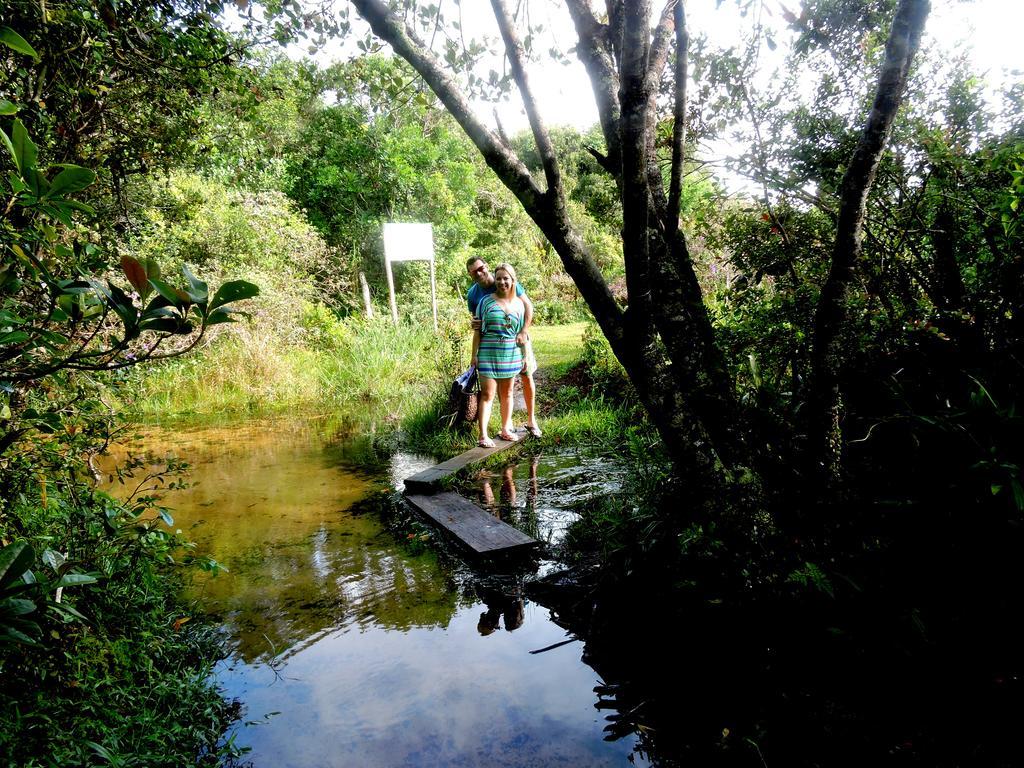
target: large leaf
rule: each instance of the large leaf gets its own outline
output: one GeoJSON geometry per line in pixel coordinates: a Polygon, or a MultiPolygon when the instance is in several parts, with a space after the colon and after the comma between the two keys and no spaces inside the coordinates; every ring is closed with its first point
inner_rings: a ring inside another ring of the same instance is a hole
{"type": "Polygon", "coordinates": [[[191,297],[185,292],[161,280],[154,278],[150,278],[149,282],[158,292],[161,296],[174,306],[179,306],[192,303],[191,297]]]}
{"type": "Polygon", "coordinates": [[[253,298],[259,295],[260,291],[257,286],[247,281],[241,280],[234,280],[223,284],[217,291],[209,307],[211,312],[219,307],[229,303],[246,299],[253,298]]]}
{"type": "Polygon", "coordinates": [[[50,188],[46,195],[47,198],[53,198],[59,195],[71,194],[82,190],[93,184],[96,179],[96,173],[84,167],[73,165],[66,165],[51,182],[50,188]]]}
{"type": "Polygon", "coordinates": [[[19,109],[19,106],[6,99],[0,98],[0,116],[10,116],[16,114],[19,109]]]}
{"type": "Polygon", "coordinates": [[[30,44],[19,34],[9,27],[4,26],[0,28],[0,42],[15,51],[38,59],[38,54],[30,44]]]}
{"type": "Polygon", "coordinates": [[[37,606],[34,601],[22,598],[11,598],[0,601],[0,615],[15,616],[22,616],[33,612],[37,610],[37,606]]]}
{"type": "Polygon", "coordinates": [[[154,331],[164,333],[173,333],[177,332],[180,322],[176,315],[175,317],[157,317],[144,320],[139,324],[139,329],[143,331],[154,331]]]}
{"type": "Polygon", "coordinates": [[[149,279],[146,268],[140,261],[133,257],[125,254],[121,259],[121,266],[126,276],[130,283],[144,300],[152,291],[152,287],[149,283],[149,279]]]}
{"type": "Polygon", "coordinates": [[[29,333],[25,331],[19,330],[6,333],[0,333],[0,345],[19,344],[27,341],[30,337],[29,333]]]}
{"type": "Polygon", "coordinates": [[[161,276],[161,270],[156,260],[152,258],[147,258],[142,261],[146,269],[148,279],[159,279],[161,276]]]}
{"type": "Polygon", "coordinates": [[[89,281],[97,295],[104,299],[106,304],[118,315],[125,327],[127,336],[134,336],[133,332],[138,323],[138,312],[128,297],[120,287],[111,282],[89,281]]]}
{"type": "Polygon", "coordinates": [[[97,582],[96,578],[87,574],[75,573],[68,573],[59,579],[53,586],[56,588],[93,584],[97,582]]]}
{"type": "Polygon", "coordinates": [[[182,270],[189,284],[188,293],[194,304],[205,304],[209,299],[208,285],[194,276],[187,266],[183,265],[182,270]]]}
{"type": "Polygon", "coordinates": [[[8,642],[15,641],[27,645],[39,647],[40,644],[35,640],[14,627],[8,626],[0,626],[0,642],[8,642]]]}
{"type": "Polygon", "coordinates": [[[14,542],[0,550],[0,589],[12,583],[30,568],[35,556],[34,551],[27,541],[21,540],[14,542]]]}
{"type": "MultiPolygon", "coordinates": [[[[16,163],[17,161],[17,155],[10,137],[0,128],[0,141],[7,149],[12,159],[16,163]]],[[[14,187],[14,182],[18,179],[11,174],[12,187],[14,187]]],[[[15,192],[19,191],[15,188],[15,192]]]]}
{"type": "Polygon", "coordinates": [[[206,325],[209,326],[226,323],[236,322],[234,315],[248,316],[248,313],[242,312],[226,307],[221,307],[209,313],[206,319],[206,325]]]}
{"type": "Polygon", "coordinates": [[[11,141],[15,163],[22,177],[34,191],[38,191],[38,184],[33,184],[35,174],[31,173],[36,169],[37,147],[32,141],[22,121],[18,118],[14,122],[11,137],[11,141]]]}
{"type": "Polygon", "coordinates": [[[63,566],[67,559],[63,554],[51,549],[45,549],[41,557],[41,560],[55,571],[58,571],[62,565],[63,566]]]}

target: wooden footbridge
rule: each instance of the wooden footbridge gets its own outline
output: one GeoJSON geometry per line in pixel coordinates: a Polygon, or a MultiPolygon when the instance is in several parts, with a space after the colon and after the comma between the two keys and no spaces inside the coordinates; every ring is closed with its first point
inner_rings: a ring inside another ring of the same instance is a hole
{"type": "MultiPolygon", "coordinates": [[[[442,481],[463,469],[517,445],[519,441],[507,441],[496,438],[494,447],[476,447],[447,461],[424,470],[404,480],[406,498],[413,507],[474,554],[487,557],[528,552],[538,545],[537,541],[499,519],[473,502],[457,494],[440,490],[442,481]]],[[[523,429],[516,432],[522,440],[527,434],[523,429]]]]}

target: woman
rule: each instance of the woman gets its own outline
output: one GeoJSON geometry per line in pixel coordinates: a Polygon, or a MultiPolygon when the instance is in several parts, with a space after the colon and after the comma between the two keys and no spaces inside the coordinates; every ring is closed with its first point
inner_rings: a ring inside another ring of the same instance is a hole
{"type": "Polygon", "coordinates": [[[494,442],[488,436],[489,423],[495,392],[498,397],[502,427],[498,436],[505,441],[517,441],[512,424],[512,390],[515,377],[522,373],[524,362],[523,349],[515,339],[524,325],[525,307],[522,300],[516,296],[516,272],[510,264],[502,263],[494,270],[495,292],[482,298],[477,308],[477,315],[481,320],[481,327],[474,332],[472,362],[477,367],[481,389],[478,413],[480,436],[478,444],[482,447],[494,447],[494,442]]]}

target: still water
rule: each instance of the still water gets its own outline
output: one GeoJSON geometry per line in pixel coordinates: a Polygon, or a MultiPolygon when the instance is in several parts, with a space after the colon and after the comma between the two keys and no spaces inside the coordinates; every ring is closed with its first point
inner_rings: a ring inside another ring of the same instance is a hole
{"type": "MultiPolygon", "coordinates": [[[[323,420],[257,422],[191,430],[147,430],[129,449],[156,462],[171,454],[190,463],[192,488],[169,492],[164,502],[173,509],[175,525],[229,570],[215,578],[199,577],[189,590],[201,609],[221,618],[233,652],[216,671],[227,698],[240,700],[245,712],[234,730],[236,744],[252,749],[246,758],[257,768],[311,766],[609,766],[649,764],[631,736],[606,742],[604,713],[595,707],[600,677],[581,660],[582,644],[553,622],[547,610],[519,596],[514,579],[499,580],[498,589],[488,578],[439,559],[429,547],[409,547],[384,528],[375,514],[354,512],[352,504],[433,463],[432,459],[401,454],[369,470],[364,445],[348,440],[323,420]]],[[[516,467],[478,478],[476,495],[537,537],[555,542],[571,519],[570,504],[588,493],[603,493],[617,478],[585,457],[559,456],[524,460],[516,467]]]]}

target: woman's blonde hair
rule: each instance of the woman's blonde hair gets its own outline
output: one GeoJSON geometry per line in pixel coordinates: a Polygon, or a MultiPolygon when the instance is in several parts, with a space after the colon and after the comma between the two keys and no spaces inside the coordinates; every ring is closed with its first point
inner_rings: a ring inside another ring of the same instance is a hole
{"type": "Polygon", "coordinates": [[[517,282],[517,277],[516,272],[513,266],[505,261],[495,266],[493,273],[495,276],[499,270],[504,270],[511,276],[513,283],[512,287],[514,289],[517,282]]]}

